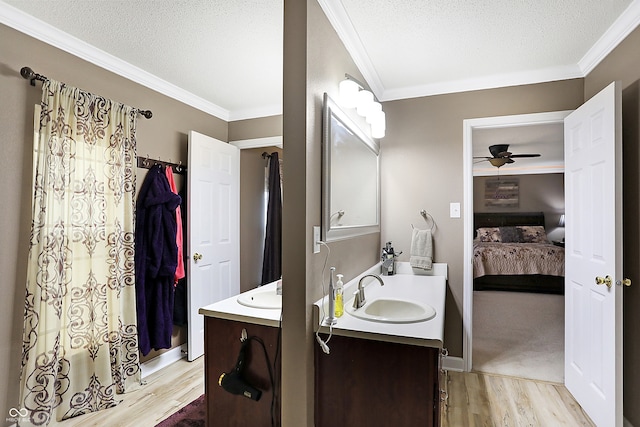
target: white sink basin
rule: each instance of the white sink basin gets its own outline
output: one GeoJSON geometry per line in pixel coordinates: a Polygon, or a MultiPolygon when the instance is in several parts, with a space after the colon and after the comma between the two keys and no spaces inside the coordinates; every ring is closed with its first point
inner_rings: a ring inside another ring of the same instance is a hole
{"type": "Polygon", "coordinates": [[[241,304],[248,307],[263,309],[282,309],[282,295],[277,295],[275,290],[272,287],[271,289],[246,292],[238,296],[237,301],[241,304]]]}
{"type": "Polygon", "coordinates": [[[390,298],[385,297],[366,302],[365,306],[358,309],[353,309],[353,299],[346,309],[347,313],[353,316],[361,319],[375,322],[390,323],[412,323],[424,321],[432,319],[436,315],[436,311],[431,305],[414,302],[402,299],[390,298]]]}

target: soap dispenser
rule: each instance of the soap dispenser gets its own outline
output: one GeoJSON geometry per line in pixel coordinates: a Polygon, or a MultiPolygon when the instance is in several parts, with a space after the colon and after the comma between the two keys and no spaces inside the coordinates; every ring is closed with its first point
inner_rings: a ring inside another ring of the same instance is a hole
{"type": "Polygon", "coordinates": [[[330,267],[329,287],[328,298],[329,310],[328,314],[324,322],[327,325],[333,325],[337,323],[337,319],[335,313],[336,303],[335,294],[335,288],[333,280],[333,275],[336,267],[330,267]]]}
{"type": "Polygon", "coordinates": [[[395,274],[395,255],[393,247],[391,242],[387,242],[385,246],[382,250],[381,256],[381,260],[382,264],[381,269],[383,275],[388,276],[395,274]]]}
{"type": "Polygon", "coordinates": [[[343,295],[344,291],[344,287],[342,279],[343,275],[341,274],[337,274],[338,279],[335,285],[335,316],[340,317],[343,315],[344,311],[343,295]]]}

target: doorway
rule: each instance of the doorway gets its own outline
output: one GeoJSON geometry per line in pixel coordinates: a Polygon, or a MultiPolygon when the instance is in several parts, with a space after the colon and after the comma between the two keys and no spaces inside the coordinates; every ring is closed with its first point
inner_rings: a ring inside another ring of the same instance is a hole
{"type": "MultiPolygon", "coordinates": [[[[464,331],[463,342],[463,354],[464,370],[471,371],[473,364],[474,297],[473,276],[473,244],[474,226],[473,222],[474,214],[474,151],[474,142],[479,142],[481,133],[503,132],[507,135],[528,126],[542,126],[562,123],[570,111],[554,112],[472,119],[465,120],[463,124],[464,184],[464,260],[463,327],[464,331]]],[[[563,166],[556,163],[555,167],[551,165],[540,165],[536,167],[538,171],[531,171],[527,173],[554,172],[563,172],[563,166]]],[[[515,170],[524,168],[516,162],[511,172],[509,167],[500,168],[500,175],[506,175],[511,173],[515,170]]],[[[485,167],[485,175],[491,173],[496,174],[495,167],[485,167]]],[[[524,146],[525,151],[529,150],[529,147],[524,146]]],[[[497,138],[495,133],[491,138],[497,138]]],[[[496,143],[509,143],[498,141],[496,143]]],[[[519,173],[526,172],[521,169],[519,173]]]]}

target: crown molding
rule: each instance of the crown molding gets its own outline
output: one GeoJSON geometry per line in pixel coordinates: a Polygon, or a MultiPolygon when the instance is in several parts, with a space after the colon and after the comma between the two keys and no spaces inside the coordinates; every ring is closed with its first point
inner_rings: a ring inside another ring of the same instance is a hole
{"type": "Polygon", "coordinates": [[[230,122],[230,112],[223,108],[176,86],[129,63],[99,49],[5,3],[0,0],[0,22],[14,29],[114,73],[206,113],[230,122]]]}
{"type": "Polygon", "coordinates": [[[384,86],[355,29],[354,28],[341,0],[317,0],[323,10],[329,21],[348,51],[357,67],[362,74],[370,88],[377,98],[382,99],[379,95],[384,92],[384,86]]]}
{"type": "Polygon", "coordinates": [[[585,77],[577,65],[566,66],[521,72],[498,74],[477,78],[459,80],[388,90],[383,93],[380,101],[387,101],[460,92],[464,92],[539,83],[585,77]]]}
{"type": "Polygon", "coordinates": [[[229,113],[228,121],[234,121],[257,118],[261,118],[271,116],[282,115],[282,104],[276,104],[267,106],[243,110],[233,111],[229,113]]]}
{"type": "Polygon", "coordinates": [[[272,137],[266,137],[250,139],[239,140],[229,141],[229,144],[233,145],[240,149],[246,149],[268,147],[274,147],[283,148],[283,140],[282,136],[276,136],[272,137]]]}
{"type": "Polygon", "coordinates": [[[588,75],[591,71],[629,35],[640,23],[640,0],[634,0],[592,47],[587,52],[580,60],[578,64],[584,76],[588,75]]]}
{"type": "Polygon", "coordinates": [[[498,74],[479,78],[458,80],[386,90],[363,46],[340,0],[317,0],[367,82],[380,101],[387,101],[462,92],[539,83],[576,78],[583,78],[625,38],[640,24],[640,0],[634,0],[615,22],[584,56],[577,64],[560,67],[504,74],[498,74]]]}

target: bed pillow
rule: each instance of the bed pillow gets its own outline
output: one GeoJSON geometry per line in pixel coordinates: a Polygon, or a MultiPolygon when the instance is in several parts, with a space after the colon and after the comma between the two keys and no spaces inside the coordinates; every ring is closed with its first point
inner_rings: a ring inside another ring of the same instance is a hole
{"type": "Polygon", "coordinates": [[[479,228],[477,231],[477,235],[476,239],[481,242],[501,242],[500,228],[496,227],[486,227],[484,228],[479,228]]]}
{"type": "Polygon", "coordinates": [[[546,234],[546,232],[543,226],[518,226],[522,233],[523,242],[528,243],[549,243],[549,240],[546,234]]]}
{"type": "Polygon", "coordinates": [[[519,227],[512,226],[508,227],[499,227],[500,238],[502,243],[523,243],[524,241],[522,231],[519,227]]]}

